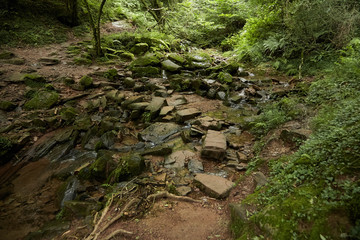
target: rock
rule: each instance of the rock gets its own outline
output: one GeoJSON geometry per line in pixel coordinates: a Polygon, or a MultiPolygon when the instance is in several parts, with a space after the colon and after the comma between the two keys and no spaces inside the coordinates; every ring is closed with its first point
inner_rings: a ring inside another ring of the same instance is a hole
{"type": "Polygon", "coordinates": [[[144,56],[140,57],[132,62],[130,65],[130,68],[131,70],[136,67],[156,66],[161,63],[160,57],[156,55],[157,54],[149,53],[144,56]]]}
{"type": "Polygon", "coordinates": [[[141,55],[147,52],[149,48],[149,45],[146,43],[138,43],[134,45],[130,50],[130,52],[131,52],[136,55],[141,55]]]}
{"type": "Polygon", "coordinates": [[[130,104],[134,103],[143,102],[143,101],[145,97],[146,96],[139,95],[137,96],[132,96],[128,98],[124,101],[121,104],[121,105],[123,108],[127,108],[130,104]]]}
{"type": "Polygon", "coordinates": [[[210,196],[213,197],[220,199],[220,198],[224,198],[228,196],[230,191],[234,186],[234,183],[222,177],[213,175],[212,175],[197,173],[194,180],[200,188],[201,189],[210,196]]]}
{"type": "Polygon", "coordinates": [[[180,110],[176,112],[176,121],[179,122],[184,122],[193,118],[200,115],[201,113],[198,109],[194,108],[190,108],[188,109],[180,110]]]}
{"type": "Polygon", "coordinates": [[[113,158],[113,154],[111,152],[107,152],[103,150],[102,150],[98,152],[98,157],[96,160],[90,167],[90,174],[89,178],[93,177],[99,181],[103,181],[107,179],[113,171],[117,168],[118,162],[113,158]]]}
{"type": "Polygon", "coordinates": [[[246,154],[245,156],[245,154],[241,152],[238,152],[236,153],[238,158],[240,162],[244,162],[244,163],[248,162],[248,158],[246,154]]]}
{"type": "Polygon", "coordinates": [[[80,85],[85,89],[91,88],[93,85],[93,81],[92,77],[86,75],[84,76],[80,79],[80,85]]]}
{"type": "Polygon", "coordinates": [[[161,116],[165,116],[173,111],[175,108],[174,106],[165,106],[163,107],[162,107],[160,112],[159,115],[161,116]]]}
{"type": "Polygon", "coordinates": [[[226,100],[226,96],[227,96],[225,92],[221,91],[219,91],[218,93],[217,91],[216,97],[217,99],[225,101],[223,100],[226,100]]]}
{"type": "Polygon", "coordinates": [[[10,59],[4,60],[4,62],[9,64],[16,65],[21,65],[25,64],[25,59],[21,58],[12,58],[10,59]]]}
{"type": "Polygon", "coordinates": [[[188,170],[192,173],[200,173],[204,171],[203,165],[202,162],[197,159],[191,159],[188,163],[188,170]]]}
{"type": "Polygon", "coordinates": [[[232,75],[228,73],[224,72],[220,72],[218,76],[218,80],[221,81],[219,82],[224,84],[232,83],[233,79],[232,80],[232,75]]]}
{"type": "Polygon", "coordinates": [[[128,88],[132,88],[134,87],[136,83],[134,79],[130,77],[126,77],[123,82],[125,87],[128,88]]]}
{"type": "Polygon", "coordinates": [[[115,142],[116,137],[114,133],[112,132],[114,131],[110,131],[105,133],[101,136],[100,140],[103,146],[108,149],[111,149],[115,142]]]}
{"type": "Polygon", "coordinates": [[[150,103],[146,108],[145,110],[150,112],[151,117],[154,118],[155,118],[160,111],[160,110],[163,106],[165,103],[165,98],[157,97],[153,97],[151,102],[150,103]]]}
{"type": "Polygon", "coordinates": [[[1,51],[0,54],[0,59],[10,59],[16,56],[15,55],[15,54],[9,51],[1,51]]]}
{"type": "Polygon", "coordinates": [[[191,136],[191,131],[190,129],[186,129],[181,132],[181,137],[184,143],[189,143],[193,141],[193,140],[191,136]]]}
{"type": "Polygon", "coordinates": [[[172,147],[167,145],[161,145],[153,148],[147,149],[140,155],[146,155],[163,156],[168,155],[172,153],[172,147]]]}
{"type": "Polygon", "coordinates": [[[224,134],[218,131],[208,130],[208,131],[205,138],[202,149],[201,154],[202,157],[222,161],[226,155],[227,144],[226,143],[226,138],[224,134]]]}
{"type": "Polygon", "coordinates": [[[126,180],[130,177],[132,177],[140,174],[145,168],[145,163],[144,159],[141,155],[137,154],[129,154],[131,155],[124,156],[120,158],[119,163],[116,169],[112,172],[110,177],[109,178],[109,182],[120,182],[126,180]]]}
{"type": "Polygon", "coordinates": [[[33,98],[27,102],[25,103],[24,108],[27,110],[44,109],[48,109],[50,108],[58,102],[59,96],[56,92],[52,91],[40,91],[36,92],[33,98]]]}
{"type": "Polygon", "coordinates": [[[245,71],[242,67],[239,67],[237,71],[237,75],[240,77],[244,77],[249,76],[249,73],[245,71]]]}
{"type": "Polygon", "coordinates": [[[9,101],[0,101],[0,109],[6,111],[10,111],[14,110],[17,106],[17,105],[9,101]]]}
{"type": "Polygon", "coordinates": [[[180,150],[182,151],[178,151],[174,152],[168,156],[165,160],[164,165],[164,167],[169,168],[183,168],[185,165],[185,163],[192,159],[196,157],[195,153],[192,152],[188,150],[180,150]]]}
{"type": "Polygon", "coordinates": [[[56,65],[60,63],[60,60],[55,58],[40,58],[39,61],[41,64],[47,66],[56,65]]]}
{"type": "Polygon", "coordinates": [[[101,209],[101,205],[97,205],[99,204],[93,202],[75,201],[68,201],[64,203],[64,212],[63,214],[65,219],[79,218],[83,218],[87,216],[92,214],[92,213],[100,210],[101,209]]]}
{"type": "Polygon", "coordinates": [[[174,123],[154,123],[145,129],[141,132],[140,132],[138,136],[140,141],[152,142],[156,144],[161,143],[163,143],[168,138],[181,130],[180,126],[174,123]]]}
{"type": "Polygon", "coordinates": [[[123,51],[125,52],[121,52],[117,54],[121,59],[121,60],[128,61],[133,61],[135,58],[134,54],[129,52],[123,51]]]}
{"type": "Polygon", "coordinates": [[[166,98],[167,105],[170,106],[177,106],[187,104],[187,102],[188,102],[184,96],[173,96],[170,98],[166,98]]]}
{"type": "Polygon", "coordinates": [[[203,69],[211,67],[211,63],[207,62],[197,62],[193,61],[195,62],[190,62],[189,66],[187,66],[191,69],[195,69],[193,70],[199,69],[203,69]]]}
{"type": "Polygon", "coordinates": [[[115,102],[119,103],[123,100],[125,96],[118,90],[112,90],[108,92],[107,91],[106,96],[107,98],[115,102]]]}
{"type": "Polygon", "coordinates": [[[211,99],[215,99],[216,98],[217,90],[216,88],[210,88],[208,91],[206,96],[211,99]]]}
{"type": "Polygon", "coordinates": [[[165,98],[169,96],[169,95],[166,89],[159,89],[155,91],[154,95],[156,96],[165,98]]]}
{"type": "Polygon", "coordinates": [[[267,184],[268,181],[267,180],[266,176],[261,172],[254,172],[253,175],[257,187],[261,187],[267,184]]]}
{"type": "Polygon", "coordinates": [[[181,196],[185,196],[191,192],[192,191],[191,187],[185,186],[180,186],[182,187],[177,187],[176,189],[177,193],[181,196]]]}
{"type": "Polygon", "coordinates": [[[161,73],[160,69],[156,67],[151,66],[148,66],[144,67],[136,67],[132,68],[133,76],[136,77],[159,77],[161,73]]]}
{"type": "Polygon", "coordinates": [[[249,219],[251,215],[251,209],[249,205],[241,203],[240,204],[236,203],[230,203],[229,205],[231,216],[231,220],[232,224],[235,224],[240,227],[245,225],[249,223],[249,219]]]}
{"type": "Polygon", "coordinates": [[[133,103],[127,106],[129,107],[126,108],[133,110],[145,110],[149,105],[149,103],[147,102],[136,102],[138,103],[133,103]]]}
{"type": "Polygon", "coordinates": [[[170,60],[166,60],[161,63],[163,69],[168,71],[171,72],[178,72],[181,68],[182,67],[178,65],[170,60]]]}
{"type": "Polygon", "coordinates": [[[186,62],[185,58],[184,58],[180,55],[175,53],[171,53],[168,55],[168,59],[169,59],[174,62],[181,65],[185,63],[186,62]]]}
{"type": "Polygon", "coordinates": [[[307,139],[307,136],[298,132],[294,131],[284,130],[282,130],[280,135],[280,139],[284,141],[284,143],[292,148],[296,148],[298,146],[307,139]]]}

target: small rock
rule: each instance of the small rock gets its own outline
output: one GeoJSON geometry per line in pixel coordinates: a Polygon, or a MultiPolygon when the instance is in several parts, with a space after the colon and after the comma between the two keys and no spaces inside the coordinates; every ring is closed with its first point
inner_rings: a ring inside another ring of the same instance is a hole
{"type": "Polygon", "coordinates": [[[187,104],[187,101],[185,97],[183,96],[174,96],[170,98],[166,98],[167,105],[170,106],[177,106],[187,104]]]}
{"type": "Polygon", "coordinates": [[[130,104],[134,103],[143,102],[143,101],[145,97],[141,95],[137,96],[132,96],[127,99],[121,103],[121,105],[123,108],[127,108],[130,104]]]}
{"type": "Polygon", "coordinates": [[[188,150],[180,150],[182,151],[177,151],[171,154],[165,159],[164,166],[167,168],[182,168],[186,165],[184,164],[190,160],[190,159],[195,158],[196,154],[188,150]]]}
{"type": "Polygon", "coordinates": [[[217,176],[213,175],[204,174],[198,173],[200,174],[196,174],[195,179],[194,179],[201,189],[209,195],[216,198],[224,198],[228,196],[230,191],[234,186],[234,183],[222,177],[217,176]]]}
{"type": "Polygon", "coordinates": [[[56,65],[60,63],[60,60],[55,58],[40,58],[39,61],[41,64],[47,66],[56,65]]]}
{"type": "Polygon", "coordinates": [[[166,106],[162,107],[162,108],[159,114],[161,116],[165,116],[174,110],[175,107],[173,106],[166,106]]]}
{"type": "Polygon", "coordinates": [[[261,172],[254,172],[253,175],[257,187],[261,187],[267,184],[268,181],[265,175],[261,172]]]}
{"type": "Polygon", "coordinates": [[[163,69],[164,69],[170,72],[178,72],[181,68],[182,67],[176,64],[170,60],[166,60],[161,63],[163,69]]]}
{"type": "Polygon", "coordinates": [[[227,147],[226,142],[226,138],[224,134],[218,131],[208,130],[206,137],[203,144],[203,148],[201,152],[201,156],[207,158],[218,160],[223,160],[226,155],[226,151],[227,147]]]}
{"type": "Polygon", "coordinates": [[[165,98],[157,97],[153,97],[151,102],[150,103],[146,108],[146,111],[149,111],[152,117],[154,118],[160,111],[160,110],[163,106],[165,102],[165,98]]]}
{"type": "Polygon", "coordinates": [[[196,159],[191,159],[188,163],[188,170],[192,173],[200,173],[204,171],[204,170],[202,162],[196,159]]]}
{"type": "Polygon", "coordinates": [[[130,50],[130,52],[134,53],[136,55],[141,55],[147,52],[149,48],[149,45],[146,43],[138,43],[134,45],[130,50]]]}
{"type": "Polygon", "coordinates": [[[126,108],[133,110],[145,110],[149,105],[149,103],[147,102],[136,102],[138,103],[133,103],[127,106],[129,107],[126,108]]]}
{"type": "Polygon", "coordinates": [[[218,91],[220,92],[217,92],[216,97],[220,100],[226,100],[226,93],[222,91],[218,91]]]}
{"type": "Polygon", "coordinates": [[[154,123],[139,133],[138,138],[139,136],[139,140],[144,141],[156,143],[163,143],[167,138],[180,131],[181,130],[180,126],[174,123],[154,123]]]}
{"type": "Polygon", "coordinates": [[[197,116],[201,114],[201,113],[198,109],[194,108],[191,108],[182,110],[176,112],[176,121],[179,122],[184,122],[191,119],[196,117],[197,116]]]}
{"type": "Polygon", "coordinates": [[[245,154],[241,152],[238,152],[236,153],[238,158],[240,162],[248,162],[248,158],[246,154],[245,156],[245,154]]]}
{"type": "Polygon", "coordinates": [[[134,79],[130,77],[126,77],[123,82],[125,87],[128,88],[132,88],[134,87],[136,83],[134,79]]]}
{"type": "Polygon", "coordinates": [[[180,196],[185,196],[191,192],[192,191],[191,187],[186,186],[182,186],[177,188],[176,189],[176,190],[180,196]]]}

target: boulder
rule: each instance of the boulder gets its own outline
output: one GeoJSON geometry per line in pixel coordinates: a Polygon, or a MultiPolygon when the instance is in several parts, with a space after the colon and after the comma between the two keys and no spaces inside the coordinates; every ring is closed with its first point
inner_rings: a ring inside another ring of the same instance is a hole
{"type": "Polygon", "coordinates": [[[221,161],[222,160],[223,160],[226,155],[227,144],[226,143],[226,138],[224,134],[218,131],[208,130],[203,145],[201,153],[201,157],[208,158],[221,161]]]}
{"type": "Polygon", "coordinates": [[[234,186],[235,184],[232,182],[222,177],[213,175],[197,173],[194,179],[195,182],[199,187],[201,189],[207,194],[212,197],[218,198],[219,199],[224,198],[228,196],[230,191],[234,186]]]}
{"type": "Polygon", "coordinates": [[[48,109],[50,108],[58,102],[59,98],[59,94],[53,91],[38,91],[40,92],[36,92],[33,98],[27,102],[25,103],[24,108],[27,110],[44,109],[48,109]]]}

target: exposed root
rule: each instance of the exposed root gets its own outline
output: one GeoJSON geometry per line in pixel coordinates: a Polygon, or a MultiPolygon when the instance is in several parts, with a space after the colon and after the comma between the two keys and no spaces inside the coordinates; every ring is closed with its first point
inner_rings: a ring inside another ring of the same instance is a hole
{"type": "Polygon", "coordinates": [[[197,200],[189,197],[182,196],[178,196],[170,193],[166,191],[161,191],[161,192],[149,195],[146,200],[150,201],[154,201],[161,198],[166,198],[178,201],[191,202],[198,203],[202,203],[202,201],[201,200],[197,200]]]}
{"type": "Polygon", "coordinates": [[[101,239],[105,240],[109,240],[117,235],[121,234],[122,235],[133,235],[133,233],[125,230],[123,229],[118,229],[107,236],[101,239]]]}

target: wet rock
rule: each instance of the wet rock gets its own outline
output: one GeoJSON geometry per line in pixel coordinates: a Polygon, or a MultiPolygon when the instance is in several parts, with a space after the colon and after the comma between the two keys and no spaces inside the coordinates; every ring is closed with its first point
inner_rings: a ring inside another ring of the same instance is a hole
{"type": "Polygon", "coordinates": [[[149,45],[146,43],[138,43],[134,45],[130,50],[130,52],[131,52],[136,55],[141,55],[147,52],[149,48],[149,45]]]}
{"type": "Polygon", "coordinates": [[[32,99],[25,103],[24,108],[24,109],[28,110],[43,109],[48,109],[55,105],[58,102],[59,98],[59,94],[53,91],[43,91],[43,90],[35,93],[34,97],[32,99]]]}
{"type": "Polygon", "coordinates": [[[46,158],[50,160],[52,162],[56,162],[60,160],[61,158],[67,154],[74,148],[75,144],[76,137],[73,138],[73,139],[67,142],[59,144],[59,142],[46,156],[46,158]]]}
{"type": "Polygon", "coordinates": [[[230,181],[225,178],[213,175],[212,175],[197,173],[194,180],[197,185],[207,194],[212,197],[219,198],[219,199],[224,198],[228,196],[230,191],[234,186],[234,183],[230,181]]]}
{"type": "Polygon", "coordinates": [[[14,110],[17,106],[17,105],[9,101],[0,101],[0,110],[6,111],[10,111],[14,110]]]}
{"type": "Polygon", "coordinates": [[[174,123],[154,123],[145,129],[141,132],[140,132],[138,136],[139,140],[148,142],[152,142],[156,144],[161,143],[163,143],[168,138],[181,130],[180,126],[174,123]]]}
{"type": "Polygon", "coordinates": [[[202,162],[197,159],[191,159],[190,161],[189,159],[188,166],[188,170],[192,173],[200,173],[204,171],[203,165],[202,162]]]}
{"type": "Polygon", "coordinates": [[[165,160],[164,165],[167,168],[175,168],[180,169],[178,168],[183,168],[187,162],[196,157],[195,153],[192,152],[188,150],[180,150],[182,151],[178,151],[174,152],[168,156],[165,160]]]}
{"type": "Polygon", "coordinates": [[[114,131],[110,131],[105,133],[101,136],[100,140],[103,146],[108,149],[111,149],[115,142],[116,137],[114,133],[112,132],[114,131]]]}
{"type": "Polygon", "coordinates": [[[191,119],[195,118],[195,117],[200,115],[201,113],[198,109],[194,108],[190,108],[188,109],[180,110],[176,112],[176,121],[179,122],[184,122],[191,119]]]}
{"type": "Polygon", "coordinates": [[[161,116],[165,116],[173,111],[175,108],[174,106],[165,106],[163,107],[162,107],[160,112],[159,115],[161,116]]]}
{"type": "Polygon", "coordinates": [[[195,69],[193,70],[200,69],[205,69],[211,67],[211,63],[207,62],[198,62],[192,61],[194,62],[190,62],[188,68],[191,69],[195,69]]]}
{"type": "Polygon", "coordinates": [[[266,176],[261,172],[254,172],[253,175],[255,182],[257,187],[261,187],[267,184],[268,181],[266,176]]]}
{"type": "Polygon", "coordinates": [[[177,187],[176,189],[177,193],[181,196],[185,196],[187,195],[192,191],[191,187],[185,186],[180,186],[182,187],[177,187]]]}
{"type": "Polygon", "coordinates": [[[130,77],[126,77],[123,82],[125,87],[128,88],[132,88],[134,87],[136,83],[134,79],[130,77]]]}
{"type": "Polygon", "coordinates": [[[60,60],[55,58],[40,58],[39,61],[41,64],[47,66],[56,65],[60,63],[60,60]]]}
{"type": "Polygon", "coordinates": [[[201,157],[208,158],[221,161],[222,160],[223,160],[226,155],[226,151],[227,147],[226,142],[226,138],[224,134],[218,131],[208,130],[203,145],[201,153],[201,157]]]}
{"type": "Polygon", "coordinates": [[[91,88],[93,85],[93,81],[92,77],[85,75],[87,76],[83,76],[80,80],[80,85],[85,89],[91,88]]]}
{"type": "Polygon", "coordinates": [[[151,102],[150,103],[146,108],[145,110],[150,112],[151,117],[154,118],[158,115],[161,109],[165,103],[165,98],[157,97],[153,97],[151,102]]]}
{"type": "Polygon", "coordinates": [[[163,69],[168,71],[171,72],[177,72],[181,69],[181,65],[180,67],[179,65],[175,63],[170,60],[166,60],[161,63],[163,69]]]}

